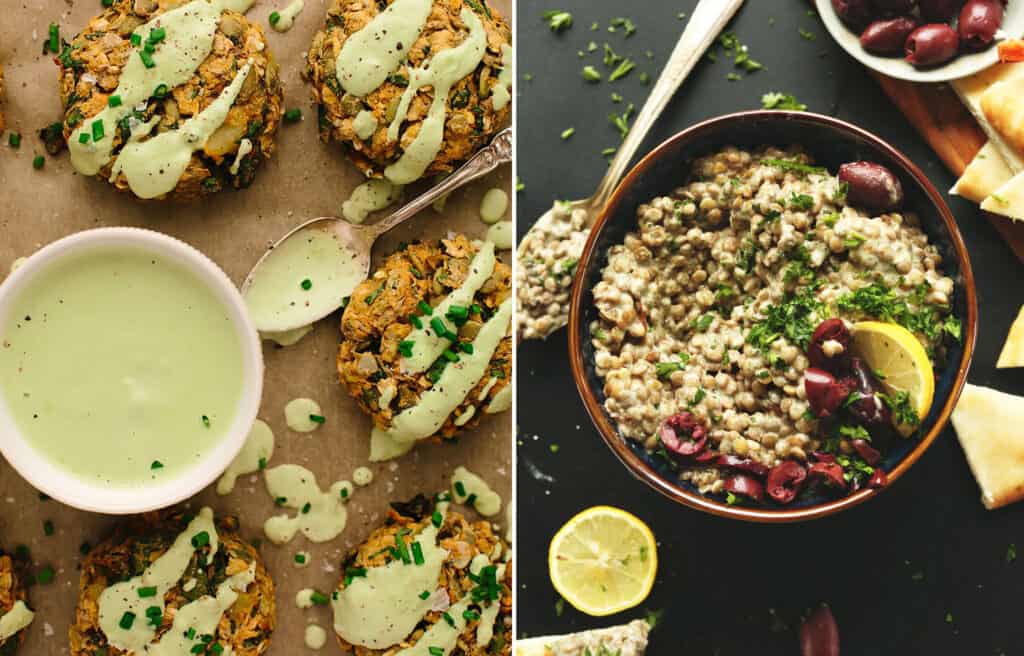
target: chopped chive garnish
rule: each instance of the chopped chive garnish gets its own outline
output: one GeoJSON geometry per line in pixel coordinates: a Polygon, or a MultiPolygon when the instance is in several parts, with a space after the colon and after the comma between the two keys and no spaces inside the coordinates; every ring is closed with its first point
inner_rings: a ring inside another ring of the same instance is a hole
{"type": "Polygon", "coordinates": [[[202,424],[203,422],[204,427],[208,428],[212,425],[211,424],[210,418],[206,415],[202,415],[201,418],[202,424]]]}
{"type": "Polygon", "coordinates": [[[144,50],[140,52],[140,57],[143,63],[146,68],[152,68],[156,65],[150,53],[144,50]]]}
{"type": "Polygon", "coordinates": [[[197,549],[205,546],[209,545],[210,541],[209,533],[205,531],[201,531],[192,537],[191,542],[192,546],[197,549]]]}
{"type": "Polygon", "coordinates": [[[152,55],[156,50],[155,44],[151,41],[147,41],[143,47],[143,52],[152,55]]]}
{"type": "Polygon", "coordinates": [[[154,460],[151,464],[151,470],[153,470],[162,469],[164,466],[160,461],[156,460],[154,460]]]}
{"type": "Polygon", "coordinates": [[[417,565],[423,565],[425,561],[422,551],[422,548],[419,542],[413,542],[410,546],[414,563],[417,565]]]}
{"type": "Polygon", "coordinates": [[[106,8],[108,8],[112,6],[114,1],[115,0],[102,0],[102,6],[106,8]]]}
{"type": "Polygon", "coordinates": [[[59,28],[57,24],[51,23],[49,26],[48,48],[52,53],[56,54],[60,52],[60,47],[59,28]]]}
{"type": "Polygon", "coordinates": [[[442,337],[446,335],[448,331],[442,320],[438,317],[433,317],[430,321],[431,326],[438,337],[442,337]]]}
{"type": "Polygon", "coordinates": [[[126,611],[122,616],[119,622],[119,627],[125,630],[130,630],[134,622],[136,615],[130,611],[126,611]]]}
{"type": "Polygon", "coordinates": [[[286,122],[293,123],[300,121],[302,117],[301,109],[297,108],[292,108],[287,110],[284,114],[284,119],[286,122]]]}
{"type": "Polygon", "coordinates": [[[398,350],[403,356],[407,358],[412,357],[413,353],[413,349],[415,342],[410,340],[401,341],[398,345],[398,350]]]}
{"type": "Polygon", "coordinates": [[[470,312],[474,314],[482,314],[482,309],[480,305],[474,303],[470,307],[470,312]]]}
{"type": "Polygon", "coordinates": [[[367,572],[366,568],[360,567],[350,567],[345,569],[345,585],[347,586],[351,584],[353,579],[359,577],[365,577],[367,572]]]}
{"type": "Polygon", "coordinates": [[[466,497],[466,491],[464,485],[461,481],[455,481],[454,486],[455,492],[461,497],[466,497]]]}
{"type": "Polygon", "coordinates": [[[108,99],[108,107],[119,107],[122,103],[121,97],[118,95],[111,95],[108,99]]]}
{"type": "Polygon", "coordinates": [[[428,591],[424,590],[419,594],[419,598],[423,600],[425,600],[429,597],[431,593],[428,591]]]}
{"type": "Polygon", "coordinates": [[[40,570],[36,575],[36,579],[37,583],[45,585],[53,581],[55,576],[55,572],[53,568],[48,566],[40,570]]]}
{"type": "Polygon", "coordinates": [[[480,614],[475,611],[469,610],[463,611],[463,618],[469,621],[475,621],[480,619],[480,614]]]}
{"type": "Polygon", "coordinates": [[[309,420],[315,423],[320,424],[324,424],[326,420],[324,416],[315,414],[309,414],[309,420]]]}
{"type": "Polygon", "coordinates": [[[443,517],[440,512],[434,511],[432,514],[431,519],[434,526],[439,528],[443,522],[443,517]]]}
{"type": "Polygon", "coordinates": [[[269,15],[269,22],[273,27],[279,22],[281,17],[279,12],[275,11],[269,15]]]}
{"type": "Polygon", "coordinates": [[[302,289],[307,291],[310,290],[313,284],[311,280],[307,278],[301,281],[300,285],[302,289]]]}
{"type": "Polygon", "coordinates": [[[299,553],[294,556],[295,563],[300,564],[305,564],[306,562],[306,558],[305,554],[299,553]]]}
{"type": "Polygon", "coordinates": [[[448,349],[446,349],[442,354],[444,358],[450,362],[459,362],[459,356],[455,353],[448,349]]]}
{"type": "Polygon", "coordinates": [[[186,633],[186,637],[190,640],[194,639],[197,633],[195,628],[190,627],[186,633]]]}
{"type": "Polygon", "coordinates": [[[311,508],[311,502],[306,502],[301,509],[301,513],[303,514],[307,514],[310,512],[311,508]]]}
{"type": "Polygon", "coordinates": [[[82,132],[79,136],[78,140],[80,144],[86,144],[90,141],[90,137],[88,133],[86,132],[82,132]]]}
{"type": "Polygon", "coordinates": [[[34,169],[38,170],[43,168],[45,164],[45,159],[43,155],[38,155],[34,157],[32,164],[34,169]]]}
{"type": "Polygon", "coordinates": [[[444,656],[444,651],[441,647],[432,646],[427,648],[430,656],[444,656]]]}
{"type": "Polygon", "coordinates": [[[91,128],[91,132],[93,141],[99,141],[103,139],[105,135],[105,131],[104,124],[102,120],[97,120],[92,123],[91,128]]]}
{"type": "Polygon", "coordinates": [[[136,33],[132,33],[130,37],[130,42],[132,46],[137,47],[142,44],[142,40],[140,35],[136,33]]]}
{"type": "Polygon", "coordinates": [[[159,84],[154,90],[152,94],[155,98],[159,99],[163,99],[167,95],[168,91],[168,86],[165,84],[159,84]]]}
{"type": "Polygon", "coordinates": [[[474,354],[474,349],[473,344],[469,342],[460,342],[458,343],[460,350],[467,354],[474,354]]]}
{"type": "Polygon", "coordinates": [[[442,615],[443,619],[451,626],[454,628],[455,624],[454,620],[448,612],[443,612],[442,615]]]}
{"type": "Polygon", "coordinates": [[[275,505],[282,506],[286,504],[287,502],[287,498],[285,497],[276,497],[274,500],[275,505]]]}
{"type": "Polygon", "coordinates": [[[14,132],[10,133],[8,141],[10,146],[11,147],[16,149],[20,147],[22,137],[20,133],[14,132]]]}
{"type": "Polygon", "coordinates": [[[560,137],[562,140],[566,140],[570,138],[574,135],[575,131],[575,127],[571,127],[562,131],[560,137]]]}
{"type": "Polygon", "coordinates": [[[425,315],[429,316],[433,314],[433,308],[428,304],[424,300],[420,300],[417,305],[418,309],[425,315]]]}
{"type": "Polygon", "coordinates": [[[415,315],[411,315],[409,318],[410,323],[417,329],[422,329],[423,325],[422,321],[419,317],[415,315]]]}
{"type": "Polygon", "coordinates": [[[446,317],[454,322],[464,321],[468,318],[469,312],[469,308],[457,305],[453,305],[448,308],[445,314],[446,317]]]}
{"type": "Polygon", "coordinates": [[[44,534],[47,536],[51,536],[54,534],[55,530],[53,522],[50,520],[45,520],[43,524],[44,534]]]}
{"type": "Polygon", "coordinates": [[[466,498],[465,505],[470,506],[474,506],[477,497],[475,494],[471,494],[466,498]]]}
{"type": "Polygon", "coordinates": [[[92,548],[91,544],[87,542],[83,542],[79,547],[79,551],[81,555],[86,555],[90,552],[92,548]]]}
{"type": "Polygon", "coordinates": [[[161,42],[165,38],[166,34],[166,29],[162,27],[158,27],[150,31],[147,41],[154,44],[161,42]]]}
{"type": "Polygon", "coordinates": [[[260,457],[258,463],[258,467],[261,471],[267,468],[267,461],[266,457],[260,457]]]}
{"type": "Polygon", "coordinates": [[[341,498],[343,498],[343,499],[347,498],[349,494],[349,490],[346,488],[341,488],[340,493],[341,498]]]}
{"type": "Polygon", "coordinates": [[[147,598],[156,596],[157,592],[157,586],[150,586],[148,587],[144,587],[138,588],[137,593],[140,598],[147,598]]]}

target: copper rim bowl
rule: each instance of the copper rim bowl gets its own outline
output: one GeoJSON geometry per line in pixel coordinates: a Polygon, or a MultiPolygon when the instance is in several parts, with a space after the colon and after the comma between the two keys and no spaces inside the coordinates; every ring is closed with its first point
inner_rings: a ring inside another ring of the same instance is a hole
{"type": "Polygon", "coordinates": [[[605,442],[632,474],[675,502],[720,516],[758,522],[794,522],[830,515],[874,497],[884,489],[864,489],[842,498],[820,497],[801,499],[786,507],[730,506],[700,492],[681,480],[662,462],[646,452],[642,445],[623,439],[603,406],[603,385],[595,371],[589,325],[597,316],[591,293],[606,263],[606,252],[613,245],[622,243],[626,233],[636,229],[636,207],[680,186],[687,178],[692,160],[729,145],[740,147],[800,144],[821,164],[834,173],[844,161],[869,160],[887,166],[898,176],[904,188],[906,209],[917,212],[924,230],[943,257],[943,270],[954,280],[953,313],[962,321],[962,342],[950,350],[947,361],[937,376],[934,405],[921,426],[921,437],[905,441],[886,453],[883,462],[891,486],[919,459],[945,427],[965,381],[975,344],[977,327],[976,291],[968,254],[954,218],[939,192],[916,165],[887,143],[867,131],[831,117],[803,112],[749,111],[717,117],[695,125],[667,140],[642,159],[627,175],[597,219],[578,264],[571,302],[569,325],[570,358],[574,378],[586,409],[605,442]]]}

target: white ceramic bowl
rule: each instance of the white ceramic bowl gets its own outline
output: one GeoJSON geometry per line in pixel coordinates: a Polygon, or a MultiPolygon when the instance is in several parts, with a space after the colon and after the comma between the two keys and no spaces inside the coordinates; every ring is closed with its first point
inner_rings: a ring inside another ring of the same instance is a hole
{"type": "MultiPolygon", "coordinates": [[[[840,20],[833,7],[831,0],[815,0],[817,10],[831,35],[847,53],[866,66],[878,72],[894,78],[916,82],[943,82],[968,76],[998,63],[998,54],[995,45],[980,53],[962,54],[944,66],[928,69],[917,69],[900,56],[884,57],[870,54],[861,47],[859,39],[860,35],[849,28],[840,20]]],[[[1024,35],[1024,0],[1009,0],[1004,16],[1001,32],[1010,38],[1018,38],[1024,35]]]]}
{"type": "Polygon", "coordinates": [[[0,453],[34,487],[60,502],[82,510],[111,514],[139,513],[170,506],[196,494],[222,474],[241,449],[256,418],[261,399],[263,382],[263,363],[261,345],[241,296],[230,279],[213,261],[191,246],[167,235],[137,228],[116,227],[89,230],[71,235],[49,244],[32,255],[0,285],[0,326],[18,294],[33,278],[56,261],[94,249],[114,246],[138,249],[180,264],[200,279],[222,304],[236,330],[241,349],[244,377],[239,405],[229,430],[208,456],[173,479],[130,487],[112,487],[84,481],[57,467],[34,449],[21,435],[4,401],[0,397],[0,453]]]}

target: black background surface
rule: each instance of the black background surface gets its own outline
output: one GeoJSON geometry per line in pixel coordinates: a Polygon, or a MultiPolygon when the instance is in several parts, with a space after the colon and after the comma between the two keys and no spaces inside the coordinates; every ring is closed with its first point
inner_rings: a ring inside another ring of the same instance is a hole
{"type": "MultiPolygon", "coordinates": [[[[645,609],[665,610],[648,652],[654,655],[798,655],[796,632],[800,616],[818,602],[829,602],[838,621],[844,654],[954,654],[975,656],[1024,654],[1024,505],[986,512],[954,433],[948,428],[919,462],[884,495],[836,516],[798,525],[762,526],[711,517],[670,502],[630,476],[601,441],[587,417],[571,377],[564,329],[544,343],[527,343],[518,350],[518,633],[520,637],[597,628],[642,616],[645,609]],[[659,540],[659,571],[653,593],[641,607],[609,618],[589,618],[566,604],[560,617],[555,608],[559,598],[549,581],[545,556],[551,536],[574,514],[597,503],[627,508],[648,523],[659,540]],[[1008,547],[1019,542],[1022,559],[1008,563],[1008,547]]],[[[640,106],[650,87],[640,84],[640,69],[656,77],[685,24],[676,14],[693,10],[694,0],[630,2],[603,0],[518,1],[518,171],[525,189],[517,194],[520,235],[556,199],[584,198],[593,192],[606,166],[599,151],[620,141],[606,116],[625,107],[609,100],[613,90],[640,106]],[[636,59],[639,68],[618,83],[585,84],[579,72],[588,63],[607,74],[598,52],[577,57],[591,40],[636,59]],[[554,7],[573,12],[574,26],[560,35],[550,32],[540,14],[554,7]],[[609,19],[628,15],[639,28],[631,38],[606,31],[609,19]],[[564,141],[559,134],[571,126],[576,134],[564,141]]],[[[718,62],[701,61],[641,148],[642,154],[679,130],[705,118],[760,106],[760,95],[771,90],[793,93],[813,111],[836,116],[872,131],[911,157],[943,191],[955,180],[863,68],[839,49],[803,0],[749,0],[730,27],[766,69],[732,82],[725,77],[736,70],[717,46],[718,62]],[[815,35],[812,41],[799,36],[800,27],[815,35]]],[[[978,288],[981,330],[969,381],[1017,394],[1024,393],[1020,370],[996,370],[994,364],[1021,301],[1021,265],[975,206],[951,196],[949,201],[970,251],[978,288]]]]}

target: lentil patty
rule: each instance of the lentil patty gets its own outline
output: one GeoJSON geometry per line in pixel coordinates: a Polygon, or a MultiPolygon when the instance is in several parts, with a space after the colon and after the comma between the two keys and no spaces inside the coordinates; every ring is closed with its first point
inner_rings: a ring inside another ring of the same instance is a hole
{"type": "MultiPolygon", "coordinates": [[[[446,590],[450,604],[455,604],[469,594],[476,584],[471,578],[470,563],[477,554],[495,554],[499,547],[504,555],[510,548],[493,532],[490,522],[483,521],[472,523],[460,514],[448,510],[438,531],[439,545],[449,553],[440,573],[438,588],[446,590]]],[[[422,494],[407,503],[394,503],[389,511],[385,525],[375,530],[365,541],[344,557],[340,571],[384,566],[396,557],[393,552],[399,532],[417,534],[431,524],[434,504],[422,494]]],[[[469,621],[450,654],[454,656],[510,656],[512,640],[511,629],[512,605],[512,560],[506,562],[504,577],[498,582],[501,586],[500,609],[495,620],[494,635],[489,645],[477,646],[475,637],[480,619],[469,621]]],[[[442,611],[431,611],[402,645],[409,646],[435,623],[444,621],[442,611]]],[[[355,656],[377,656],[397,651],[394,646],[387,649],[374,649],[348,643],[339,636],[338,640],[345,650],[354,650],[355,656]]],[[[346,587],[344,575],[336,588],[340,591],[346,587]]],[[[418,594],[412,589],[409,594],[418,594]]]]}
{"type": "Polygon", "coordinates": [[[320,135],[323,142],[340,142],[356,166],[368,177],[381,177],[385,168],[401,156],[403,147],[415,138],[432,102],[432,86],[420,91],[411,104],[399,138],[395,143],[388,140],[387,129],[409,80],[409,72],[437,53],[460,44],[466,29],[459,15],[464,5],[476,11],[486,31],[487,48],[482,61],[473,73],[453,86],[447,101],[448,116],[441,150],[424,173],[424,177],[451,171],[485,145],[511,118],[511,103],[496,111],[491,95],[502,67],[502,44],[511,44],[511,29],[503,17],[484,0],[434,0],[432,11],[419,38],[408,47],[408,58],[380,87],[362,98],[346,93],[337,81],[336,60],[346,40],[369,23],[381,11],[384,4],[373,0],[333,0],[328,11],[325,28],[315,36],[309,50],[306,74],[312,85],[313,97],[319,108],[320,135]],[[359,138],[353,125],[354,118],[364,109],[372,112],[378,127],[368,139],[359,138]]]}
{"type": "MultiPolygon", "coordinates": [[[[826,432],[826,423],[810,413],[803,377],[810,364],[806,349],[814,327],[832,316],[851,323],[866,318],[905,323],[939,363],[958,330],[950,322],[953,281],[942,272],[942,257],[911,212],[871,214],[846,203],[846,186],[797,150],[762,149],[752,152],[729,148],[694,161],[689,183],[638,208],[638,227],[610,250],[602,278],[593,291],[600,318],[590,326],[597,373],[604,380],[605,408],[617,423],[621,435],[659,451],[663,446],[661,427],[671,416],[690,414],[680,423],[705,427],[709,455],[737,456],[769,469],[789,458],[805,463],[810,455],[824,450],[837,460],[859,465],[851,440],[826,432]],[[907,324],[892,316],[913,318],[907,324]]],[[[722,493],[726,474],[711,461],[687,462],[679,475],[705,493],[722,493]]],[[[869,469],[845,470],[856,478],[869,469]]]]}
{"type": "MultiPolygon", "coordinates": [[[[238,536],[239,524],[237,518],[219,515],[215,521],[219,542],[218,552],[208,558],[209,546],[195,550],[182,580],[165,595],[166,610],[158,636],[170,629],[173,616],[177,609],[205,595],[215,596],[217,587],[229,577],[244,571],[255,561],[257,578],[222,617],[214,639],[236,656],[257,656],[267,651],[276,623],[274,585],[257,551],[238,536]],[[197,581],[195,586],[185,592],[183,581],[197,581]],[[200,566],[200,556],[206,564],[200,566]]],[[[188,525],[186,514],[161,512],[134,517],[119,524],[110,538],[97,545],[82,561],[78,604],[70,638],[72,656],[94,656],[99,653],[120,656],[126,653],[108,645],[99,623],[99,596],[110,585],[139,575],[168,549],[177,537],[188,525]]]]}
{"type": "MultiPolygon", "coordinates": [[[[152,136],[174,129],[212,104],[231,83],[240,68],[250,59],[253,65],[224,123],[208,140],[204,148],[193,153],[190,162],[174,190],[164,197],[179,200],[193,200],[229,187],[237,189],[247,187],[254,181],[256,168],[275,151],[274,137],[283,115],[283,96],[278,67],[271,54],[262,28],[237,12],[225,11],[217,30],[212,51],[187,83],[169,90],[164,98],[152,97],[130,117],[144,123],[157,116],[161,118],[152,136]],[[253,150],[242,158],[236,173],[230,172],[243,137],[251,141],[253,150]]],[[[129,40],[133,30],[164,12],[184,4],[181,0],[114,0],[113,4],[91,20],[84,30],[63,47],[62,54],[55,59],[60,69],[60,94],[64,108],[63,137],[68,140],[74,130],[104,109],[118,85],[121,70],[133,50],[129,40]]],[[[114,140],[114,158],[126,142],[130,128],[122,124],[109,138],[114,140]]],[[[120,191],[129,191],[127,180],[122,173],[112,182],[120,191]]],[[[109,179],[113,160],[99,172],[99,178],[109,179]]]]}
{"type": "MultiPolygon", "coordinates": [[[[22,568],[26,564],[6,553],[0,548],[0,617],[11,611],[17,601],[27,602],[27,596],[24,579],[22,577],[22,568]]],[[[0,656],[13,656],[24,641],[26,633],[24,630],[6,640],[0,640],[0,656]]]]}
{"type": "MultiPolygon", "coordinates": [[[[353,291],[341,321],[342,341],[337,359],[340,379],[363,410],[371,416],[378,427],[387,429],[396,414],[417,403],[421,394],[433,385],[431,378],[447,362],[442,356],[429,371],[419,374],[401,373],[399,345],[413,329],[410,317],[419,314],[419,303],[425,302],[433,306],[464,282],[477,248],[466,236],[456,235],[450,239],[414,243],[390,256],[376,272],[353,291]]],[[[434,439],[450,439],[460,432],[478,424],[484,412],[477,412],[461,426],[455,421],[472,406],[483,407],[511,382],[511,357],[512,341],[510,335],[502,339],[490,362],[489,371],[445,422],[434,439]],[[481,400],[481,394],[492,378],[497,379],[481,400]]],[[[471,342],[485,321],[511,294],[511,268],[499,260],[491,277],[476,294],[472,302],[479,307],[457,331],[461,339],[471,342]]]]}

